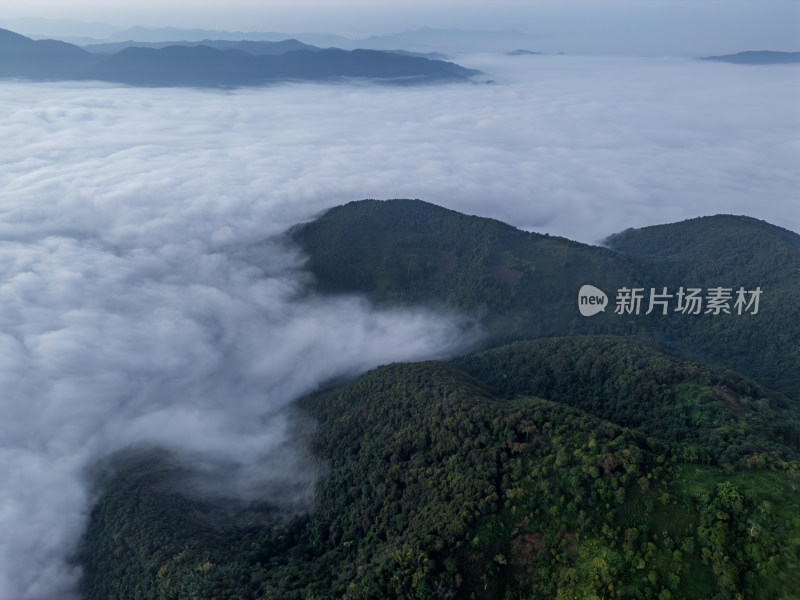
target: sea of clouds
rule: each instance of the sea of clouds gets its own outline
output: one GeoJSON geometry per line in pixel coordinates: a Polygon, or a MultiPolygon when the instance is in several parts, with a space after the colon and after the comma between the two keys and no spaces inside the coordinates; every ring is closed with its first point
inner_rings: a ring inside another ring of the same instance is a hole
{"type": "Polygon", "coordinates": [[[292,401],[332,378],[352,375],[386,362],[448,356],[473,343],[477,334],[459,322],[418,311],[378,311],[359,298],[321,298],[309,293],[302,255],[273,236],[331,206],[363,198],[418,198],[468,213],[497,218],[523,228],[594,242],[622,229],[718,213],[748,214],[800,232],[799,87],[796,67],[749,67],[674,59],[461,56],[460,63],[483,69],[490,83],[401,88],[362,84],[288,84],[240,90],[138,89],[96,84],[0,82],[0,555],[0,598],[43,600],[74,597],[80,571],[69,564],[92,502],[86,474],[98,461],[125,447],[156,446],[224,468],[217,474],[221,487],[244,500],[265,493],[271,482],[291,480],[307,495],[318,473],[290,451],[292,401]]]}

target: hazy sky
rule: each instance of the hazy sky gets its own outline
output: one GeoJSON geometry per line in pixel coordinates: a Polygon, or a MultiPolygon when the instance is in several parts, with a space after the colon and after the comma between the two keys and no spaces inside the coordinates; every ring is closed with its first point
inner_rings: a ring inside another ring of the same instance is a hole
{"type": "Polygon", "coordinates": [[[442,28],[491,29],[515,28],[531,34],[540,42],[572,52],[678,53],[738,51],[744,49],[797,50],[800,33],[800,3],[793,0],[590,0],[539,1],[433,0],[427,2],[286,0],[268,2],[263,0],[116,0],[3,0],[0,10],[0,20],[24,17],[63,18],[105,22],[122,29],[135,25],[194,27],[248,31],[329,32],[353,36],[388,33],[426,26],[442,28]]]}

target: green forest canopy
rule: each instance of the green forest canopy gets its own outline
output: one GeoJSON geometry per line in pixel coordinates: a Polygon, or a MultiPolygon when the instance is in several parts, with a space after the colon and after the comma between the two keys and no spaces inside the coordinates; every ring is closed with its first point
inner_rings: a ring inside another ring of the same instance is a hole
{"type": "Polygon", "coordinates": [[[80,554],[86,600],[201,598],[615,598],[750,599],[797,598],[800,582],[800,418],[798,411],[797,303],[798,235],[758,221],[728,215],[621,233],[602,248],[520,231],[493,220],[465,216],[418,201],[363,202],[341,206],[290,233],[309,255],[308,265],[323,292],[362,292],[384,305],[423,304],[444,311],[468,312],[488,326],[487,348],[454,361],[388,365],[302,400],[299,407],[318,421],[306,441],[328,468],[309,510],[293,515],[267,504],[212,503],[183,493],[184,470],[177,458],[156,449],[118,455],[104,474],[80,554]],[[601,314],[589,319],[577,315],[577,288],[585,282],[610,290],[619,285],[680,285],[760,285],[766,292],[759,316],[655,318],[601,314]]]}

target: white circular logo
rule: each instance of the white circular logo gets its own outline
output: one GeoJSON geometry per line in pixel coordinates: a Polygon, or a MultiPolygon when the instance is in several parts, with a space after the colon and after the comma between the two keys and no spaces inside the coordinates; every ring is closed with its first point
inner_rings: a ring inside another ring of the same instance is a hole
{"type": "Polygon", "coordinates": [[[606,309],[608,302],[608,297],[603,291],[592,285],[582,285],[579,291],[578,298],[578,305],[580,313],[584,316],[592,316],[606,309]]]}

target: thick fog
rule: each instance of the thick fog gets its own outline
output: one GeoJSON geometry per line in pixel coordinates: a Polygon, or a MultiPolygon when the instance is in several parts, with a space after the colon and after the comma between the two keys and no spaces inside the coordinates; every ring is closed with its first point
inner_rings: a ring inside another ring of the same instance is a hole
{"type": "Polygon", "coordinates": [[[800,232],[797,68],[749,67],[678,60],[547,57],[461,57],[464,65],[483,69],[494,84],[394,88],[355,84],[292,84],[230,91],[118,88],[102,85],[0,82],[0,543],[0,598],[47,600],[68,597],[80,575],[66,560],[80,537],[91,502],[85,473],[97,462],[120,448],[162,446],[193,462],[224,465],[217,476],[221,486],[243,500],[262,495],[292,504],[306,500],[318,472],[291,442],[290,402],[334,376],[350,375],[386,362],[446,356],[474,341],[475,334],[458,323],[417,311],[378,311],[359,298],[320,298],[310,295],[299,252],[270,238],[330,206],[361,198],[420,198],[465,212],[501,219],[520,227],[592,242],[621,229],[723,212],[752,215],[800,232]],[[291,491],[287,498],[274,495],[274,481],[291,491]]]}

